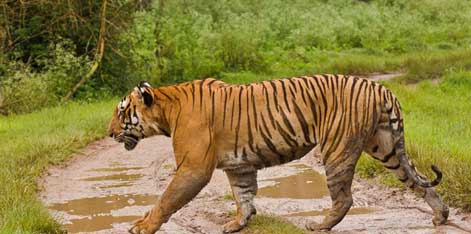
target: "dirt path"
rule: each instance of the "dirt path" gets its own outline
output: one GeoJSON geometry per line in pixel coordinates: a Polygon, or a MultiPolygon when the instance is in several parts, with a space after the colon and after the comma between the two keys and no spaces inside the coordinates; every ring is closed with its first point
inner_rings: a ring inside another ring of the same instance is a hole
{"type": "MultiPolygon", "coordinates": [[[[95,233],[124,233],[129,226],[129,222],[138,218],[151,207],[170,180],[175,169],[170,139],[163,137],[156,137],[142,141],[134,151],[125,151],[123,147],[109,139],[99,141],[92,144],[85,149],[82,155],[78,155],[65,166],[50,168],[48,175],[42,178],[40,184],[42,188],[41,198],[49,208],[54,217],[61,222],[70,233],[84,232],[95,233]]],[[[457,210],[452,210],[450,220],[453,225],[434,228],[431,222],[432,215],[424,202],[413,195],[400,189],[383,188],[370,181],[356,179],[354,183],[354,206],[351,213],[330,233],[470,233],[464,230],[471,230],[471,215],[457,214],[457,210]]],[[[286,218],[297,225],[302,226],[309,220],[320,221],[330,205],[322,170],[312,152],[302,160],[285,165],[262,170],[259,174],[259,194],[255,201],[259,213],[270,214],[286,218]]],[[[210,183],[194,200],[174,215],[168,223],[164,225],[159,233],[221,233],[220,225],[227,221],[234,208],[234,202],[226,197],[231,192],[223,171],[216,170],[210,183]]]]}

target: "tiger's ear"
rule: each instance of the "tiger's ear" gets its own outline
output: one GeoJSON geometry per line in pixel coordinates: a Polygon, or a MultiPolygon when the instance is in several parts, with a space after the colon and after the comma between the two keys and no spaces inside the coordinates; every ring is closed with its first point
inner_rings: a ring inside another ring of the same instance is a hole
{"type": "Polygon", "coordinates": [[[150,84],[146,81],[141,81],[138,86],[137,89],[141,95],[143,99],[145,105],[149,107],[153,104],[153,93],[150,84]]]}

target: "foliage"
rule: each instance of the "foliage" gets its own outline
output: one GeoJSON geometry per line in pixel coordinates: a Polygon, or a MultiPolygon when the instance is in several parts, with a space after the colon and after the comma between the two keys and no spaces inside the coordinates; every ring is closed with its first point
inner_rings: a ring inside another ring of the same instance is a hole
{"type": "MultiPolygon", "coordinates": [[[[94,100],[110,94],[121,95],[141,80],[147,80],[155,86],[208,77],[214,77],[229,81],[243,82],[277,77],[323,73],[337,73],[360,74],[398,70],[411,73],[406,80],[411,81],[438,76],[445,71],[452,60],[461,69],[469,69],[469,47],[471,40],[471,24],[462,23],[471,21],[470,6],[466,0],[422,0],[418,1],[396,0],[375,0],[367,1],[349,0],[331,1],[289,0],[261,0],[256,2],[244,0],[198,0],[194,1],[180,0],[132,1],[110,0],[110,9],[106,15],[107,25],[105,55],[99,69],[91,80],[81,87],[74,98],[82,100],[94,100]]],[[[1,44],[5,55],[0,56],[0,74],[8,79],[14,74],[5,72],[5,67],[20,61],[28,65],[28,73],[43,73],[48,70],[47,65],[39,62],[43,57],[50,57],[53,52],[50,47],[65,39],[73,44],[75,57],[92,57],[98,35],[100,2],[64,1],[54,2],[38,1],[4,3],[0,5],[8,13],[1,17],[4,27],[0,27],[0,34],[5,36],[1,44]]],[[[28,108],[20,107],[12,112],[34,110],[32,105],[28,108]]],[[[47,86],[64,83],[53,80],[47,86]]],[[[65,70],[66,75],[75,76],[72,71],[65,70]]],[[[64,90],[62,85],[55,90],[64,90]]]]}
{"type": "Polygon", "coordinates": [[[77,82],[86,72],[89,62],[86,56],[76,56],[74,53],[74,46],[70,41],[65,40],[56,44],[51,44],[48,49],[52,52],[46,57],[38,58],[35,62],[45,68],[40,72],[36,72],[32,71],[32,67],[20,61],[10,62],[4,70],[5,78],[0,81],[0,92],[4,96],[3,105],[7,106],[9,111],[14,112],[29,112],[42,107],[51,106],[57,104],[73,84],[77,82]]]}

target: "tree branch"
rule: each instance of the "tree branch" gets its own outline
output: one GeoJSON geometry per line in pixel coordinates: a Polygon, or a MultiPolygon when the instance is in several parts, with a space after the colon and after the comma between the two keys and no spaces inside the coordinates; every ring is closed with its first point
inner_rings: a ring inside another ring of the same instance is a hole
{"type": "Polygon", "coordinates": [[[98,68],[102,60],[104,54],[105,46],[106,23],[106,14],[107,0],[103,0],[101,11],[100,26],[99,38],[98,39],[97,46],[93,62],[90,68],[90,69],[84,77],[70,90],[64,98],[64,102],[70,99],[77,91],[77,90],[91,78],[98,68]]]}

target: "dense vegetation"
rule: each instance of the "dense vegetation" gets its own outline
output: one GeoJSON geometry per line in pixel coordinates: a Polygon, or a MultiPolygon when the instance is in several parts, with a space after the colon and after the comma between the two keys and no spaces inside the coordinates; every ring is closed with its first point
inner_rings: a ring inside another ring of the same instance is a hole
{"type": "Polygon", "coordinates": [[[468,49],[471,42],[471,20],[471,4],[464,0],[372,0],[368,1],[352,0],[329,1],[323,0],[263,0],[255,2],[246,0],[226,1],[222,0],[170,1],[163,0],[129,1],[116,0],[98,1],[61,1],[13,1],[0,3],[4,14],[0,15],[0,43],[1,47],[0,60],[0,108],[5,112],[29,112],[42,107],[58,104],[91,69],[95,61],[100,60],[99,67],[72,97],[81,100],[88,100],[121,94],[140,80],[147,80],[155,85],[177,82],[211,76],[227,80],[243,82],[248,80],[319,73],[363,73],[402,70],[414,72],[424,59],[432,60],[446,68],[451,64],[446,56],[453,51],[461,54],[452,61],[467,68],[471,66],[471,53],[468,49]],[[100,55],[100,38],[105,38],[102,60],[100,55]]]}
{"type": "MultiPolygon", "coordinates": [[[[40,0],[36,1],[0,1],[0,114],[10,114],[0,118],[0,160],[0,184],[7,185],[0,188],[0,233],[58,233],[59,228],[36,198],[36,178],[48,164],[60,162],[88,142],[103,136],[113,103],[109,98],[122,95],[140,80],[149,80],[154,86],[213,76],[235,84],[279,77],[323,73],[366,74],[376,72],[401,72],[405,74],[402,78],[385,84],[399,96],[405,112],[406,136],[409,151],[421,171],[430,173],[429,164],[437,164],[445,173],[444,182],[438,189],[449,204],[471,210],[471,160],[468,140],[471,135],[471,72],[471,4],[466,0],[341,0],[337,1],[317,0],[261,0],[257,1],[239,0],[230,1],[220,0],[154,0],[51,1],[40,0]],[[71,92],[72,103],[64,101],[71,92]],[[428,81],[439,78],[439,83],[428,81]],[[83,81],[76,91],[70,92],[83,81]]],[[[357,169],[363,176],[379,176],[390,185],[392,180],[377,163],[364,156],[357,169]]],[[[268,224],[276,223],[269,217],[259,217],[252,225],[250,231],[261,234],[268,224]]]]}

